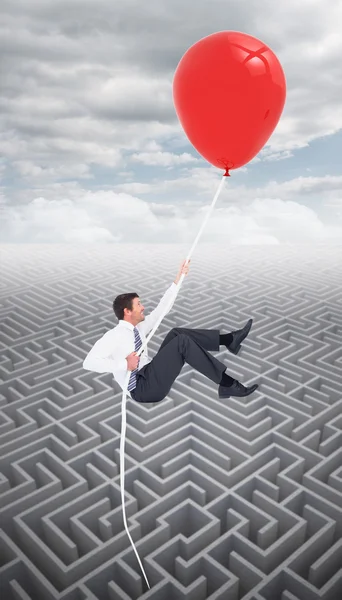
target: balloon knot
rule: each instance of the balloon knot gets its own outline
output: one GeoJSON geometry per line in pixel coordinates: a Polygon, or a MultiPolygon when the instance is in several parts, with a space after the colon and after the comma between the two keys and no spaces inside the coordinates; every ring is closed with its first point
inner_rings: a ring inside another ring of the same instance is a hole
{"type": "Polygon", "coordinates": [[[229,168],[226,168],[226,170],[224,174],[224,176],[225,176],[228,177],[226,176],[230,177],[229,168]]]}

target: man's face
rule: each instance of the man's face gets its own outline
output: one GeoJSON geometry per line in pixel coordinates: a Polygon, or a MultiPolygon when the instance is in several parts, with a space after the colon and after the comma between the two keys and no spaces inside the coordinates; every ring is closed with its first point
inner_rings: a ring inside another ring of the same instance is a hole
{"type": "Polygon", "coordinates": [[[145,317],[144,314],[144,307],[141,302],[139,297],[135,297],[133,300],[132,305],[132,312],[128,312],[127,311],[126,316],[129,321],[135,325],[143,321],[145,317]]]}

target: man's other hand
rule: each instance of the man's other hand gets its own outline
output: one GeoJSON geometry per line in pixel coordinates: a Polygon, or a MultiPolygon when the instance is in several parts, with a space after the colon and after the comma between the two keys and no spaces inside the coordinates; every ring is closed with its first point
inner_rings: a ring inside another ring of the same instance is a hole
{"type": "Polygon", "coordinates": [[[137,352],[135,351],[131,353],[126,357],[128,368],[129,371],[133,371],[134,370],[138,367],[140,359],[140,356],[136,356],[137,354],[137,352]]]}

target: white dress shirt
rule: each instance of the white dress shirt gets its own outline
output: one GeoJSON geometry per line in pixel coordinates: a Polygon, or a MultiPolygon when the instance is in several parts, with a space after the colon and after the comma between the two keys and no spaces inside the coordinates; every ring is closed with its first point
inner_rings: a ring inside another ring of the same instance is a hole
{"type": "MultiPolygon", "coordinates": [[[[94,345],[83,362],[84,369],[100,373],[111,372],[119,385],[123,390],[128,366],[126,358],[130,353],[135,352],[134,333],[134,326],[129,322],[125,320],[119,320],[118,325],[106,332],[94,345]]],[[[179,288],[174,281],[164,294],[156,308],[149,314],[137,326],[143,345],[147,336],[166,309],[168,303],[173,299],[169,309],[165,314],[169,313],[177,296],[179,288]]],[[[144,350],[140,355],[139,370],[151,361],[148,355],[148,349],[146,346],[144,350]]],[[[126,395],[131,396],[128,391],[126,395]]]]}

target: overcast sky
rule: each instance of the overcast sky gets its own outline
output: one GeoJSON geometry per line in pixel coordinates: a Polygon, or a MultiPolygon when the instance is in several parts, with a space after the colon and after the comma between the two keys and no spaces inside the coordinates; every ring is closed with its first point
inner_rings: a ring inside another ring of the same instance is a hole
{"type": "Polygon", "coordinates": [[[0,205],[2,218],[1,241],[7,243],[130,243],[193,242],[224,173],[205,161],[189,143],[177,119],[172,98],[172,79],[179,60],[188,48],[202,37],[221,30],[239,30],[260,38],[277,54],[285,72],[287,83],[287,98],[283,114],[275,132],[257,158],[241,169],[232,171],[201,237],[202,242],[225,242],[229,244],[342,243],[342,37],[340,31],[342,20],[342,0],[174,0],[1,0],[0,19],[0,205]]]}

